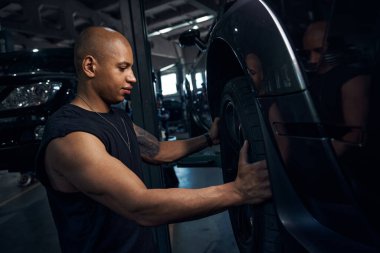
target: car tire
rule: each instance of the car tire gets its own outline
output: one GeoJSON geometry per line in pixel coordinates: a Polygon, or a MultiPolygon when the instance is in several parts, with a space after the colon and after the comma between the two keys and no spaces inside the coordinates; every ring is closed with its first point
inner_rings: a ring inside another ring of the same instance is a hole
{"type": "MultiPolygon", "coordinates": [[[[234,180],[236,176],[240,149],[245,139],[250,142],[249,155],[250,162],[265,159],[265,151],[263,138],[260,125],[257,102],[251,87],[251,83],[244,77],[238,77],[228,82],[223,90],[221,106],[220,134],[221,146],[221,160],[223,171],[223,178],[226,183],[234,180]]],[[[272,201],[265,202],[267,203],[256,205],[246,205],[230,208],[229,213],[232,227],[239,250],[243,253],[262,252],[283,252],[279,237],[280,231],[276,213],[272,201]]]]}

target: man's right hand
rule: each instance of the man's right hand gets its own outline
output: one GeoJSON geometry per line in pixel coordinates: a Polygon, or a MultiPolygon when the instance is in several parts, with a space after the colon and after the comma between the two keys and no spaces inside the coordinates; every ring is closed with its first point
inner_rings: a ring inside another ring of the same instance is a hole
{"type": "Polygon", "coordinates": [[[243,199],[245,204],[256,204],[260,203],[264,201],[272,196],[269,179],[266,161],[264,160],[253,163],[248,163],[248,141],[245,141],[240,151],[237,176],[235,180],[235,186],[241,195],[243,199]]]}

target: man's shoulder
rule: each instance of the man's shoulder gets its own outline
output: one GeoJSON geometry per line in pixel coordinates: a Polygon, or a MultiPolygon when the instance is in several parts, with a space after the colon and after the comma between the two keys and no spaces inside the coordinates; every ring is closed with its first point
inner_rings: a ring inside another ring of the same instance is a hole
{"type": "Polygon", "coordinates": [[[50,133],[54,133],[60,135],[64,132],[68,131],[75,126],[83,125],[85,127],[86,123],[85,117],[81,111],[79,107],[71,104],[65,104],[52,114],[48,119],[45,127],[45,131],[50,133]]]}
{"type": "Polygon", "coordinates": [[[49,118],[47,122],[49,124],[53,123],[58,121],[62,123],[67,121],[69,122],[73,120],[78,119],[79,120],[84,118],[84,116],[82,112],[81,113],[81,108],[69,103],[64,105],[54,112],[49,118]]]}

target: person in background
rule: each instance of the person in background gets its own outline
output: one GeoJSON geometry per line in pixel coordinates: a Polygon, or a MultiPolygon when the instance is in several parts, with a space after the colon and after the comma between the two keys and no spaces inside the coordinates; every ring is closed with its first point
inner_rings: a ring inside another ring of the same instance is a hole
{"type": "Polygon", "coordinates": [[[344,39],[337,36],[327,36],[328,24],[326,21],[322,20],[311,23],[307,28],[303,37],[303,50],[307,57],[309,70],[313,71],[311,78],[310,90],[322,121],[326,127],[331,127],[336,130],[334,134],[333,146],[337,155],[342,155],[350,149],[349,143],[356,144],[360,144],[363,138],[362,131],[366,126],[369,109],[369,96],[371,81],[371,76],[368,68],[350,56],[348,45],[346,45],[344,39]]]}
{"type": "Polygon", "coordinates": [[[378,198],[379,186],[378,181],[379,175],[377,167],[379,163],[378,153],[379,127],[377,112],[374,106],[379,97],[377,83],[373,81],[374,75],[359,51],[347,43],[346,38],[334,34],[326,21],[322,20],[311,23],[307,28],[303,37],[303,47],[308,53],[309,65],[313,71],[310,80],[310,93],[316,106],[322,124],[331,141],[332,146],[344,174],[348,179],[363,211],[369,218],[374,227],[380,228],[379,210],[374,203],[378,198]]]}

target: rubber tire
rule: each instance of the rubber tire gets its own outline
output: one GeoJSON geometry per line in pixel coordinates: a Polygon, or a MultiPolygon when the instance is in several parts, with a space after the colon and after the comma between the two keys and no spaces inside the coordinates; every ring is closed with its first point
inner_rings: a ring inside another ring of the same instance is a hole
{"type": "MultiPolygon", "coordinates": [[[[232,181],[236,178],[239,153],[245,138],[250,142],[249,155],[250,162],[265,159],[265,148],[258,115],[258,106],[249,81],[244,77],[239,77],[230,81],[226,84],[222,94],[220,127],[221,149],[221,158],[223,173],[223,178],[226,183],[232,181]]],[[[283,252],[279,236],[280,232],[279,227],[279,223],[272,203],[271,201],[258,205],[246,205],[229,209],[229,213],[232,227],[239,250],[243,253],[248,253],[257,252],[261,253],[268,252],[283,252]]]]}

